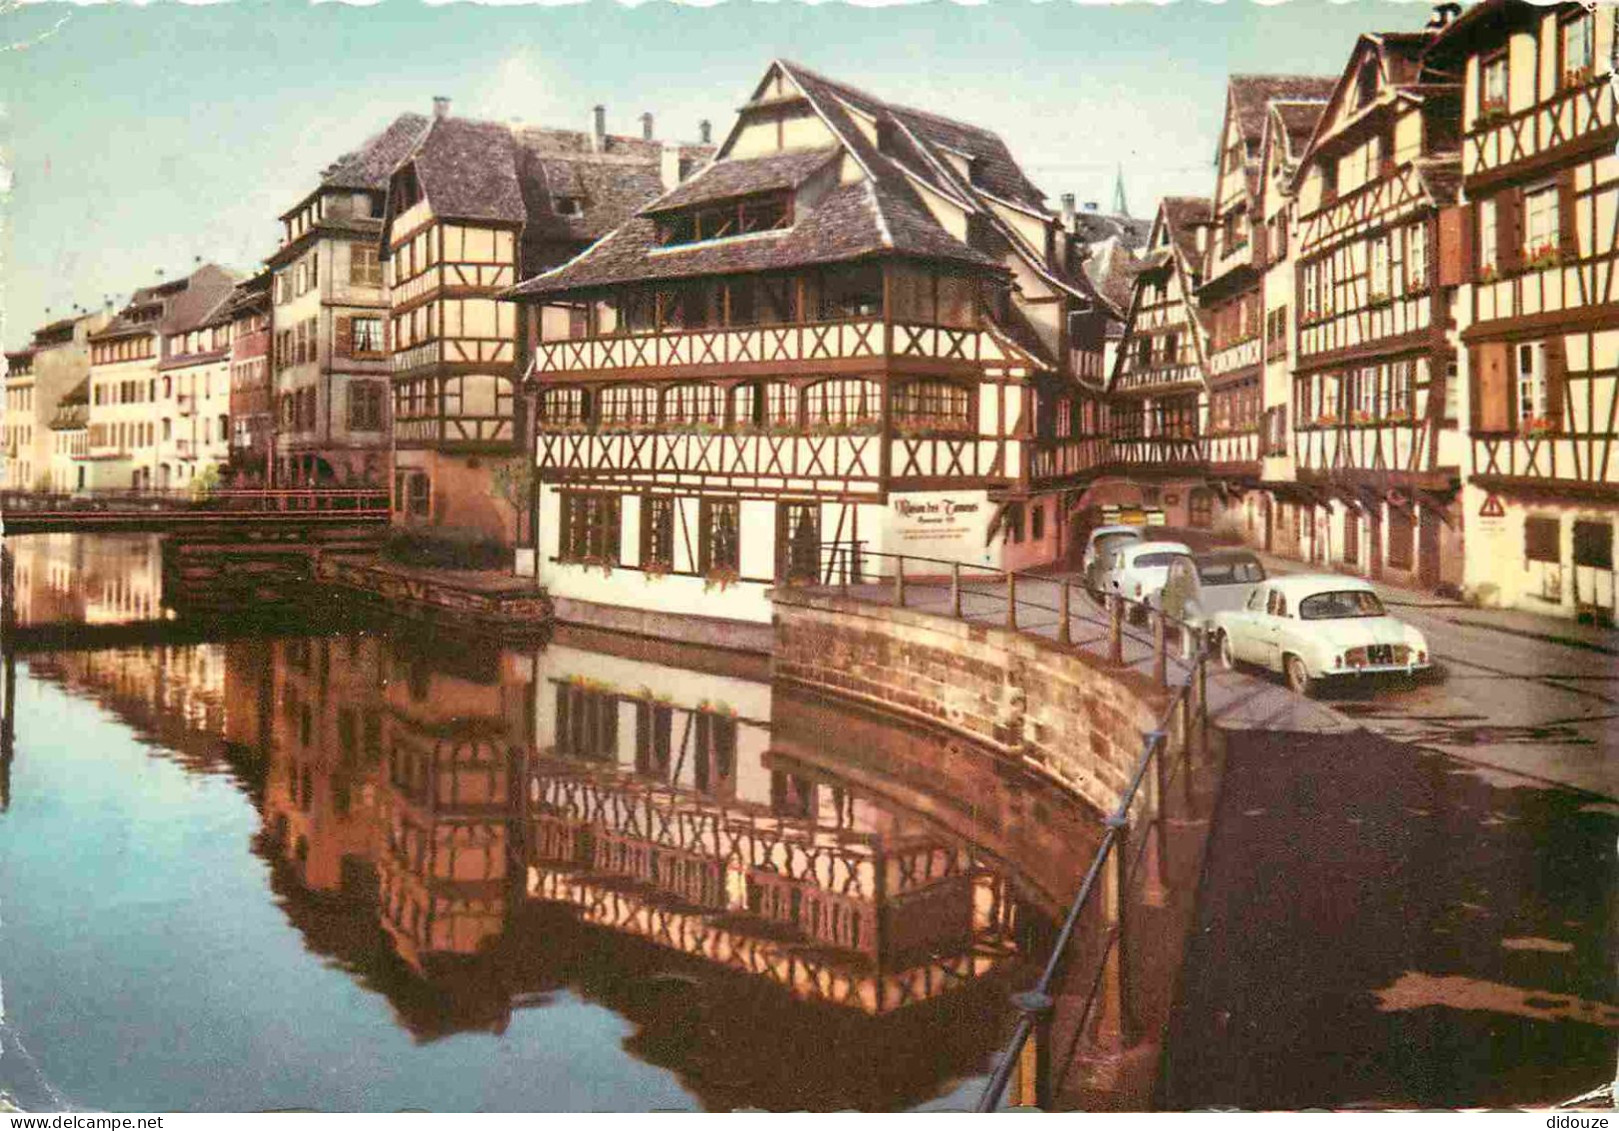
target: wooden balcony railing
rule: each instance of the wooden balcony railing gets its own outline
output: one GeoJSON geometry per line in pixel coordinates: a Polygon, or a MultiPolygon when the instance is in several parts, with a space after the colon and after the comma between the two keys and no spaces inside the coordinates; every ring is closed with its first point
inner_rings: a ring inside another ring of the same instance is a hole
{"type": "Polygon", "coordinates": [[[1561,91],[1555,97],[1519,112],[1475,122],[1463,142],[1463,174],[1469,181],[1485,178],[1500,169],[1509,168],[1572,143],[1612,129],[1616,126],[1616,99],[1608,92],[1608,78],[1604,75],[1561,91]]]}
{"type": "Polygon", "coordinates": [[[983,330],[894,322],[889,336],[881,320],[861,319],[785,325],[683,331],[539,343],[535,353],[530,375],[545,376],[624,370],[826,361],[894,356],[976,363],[1011,360],[1010,354],[996,338],[983,330]]]}

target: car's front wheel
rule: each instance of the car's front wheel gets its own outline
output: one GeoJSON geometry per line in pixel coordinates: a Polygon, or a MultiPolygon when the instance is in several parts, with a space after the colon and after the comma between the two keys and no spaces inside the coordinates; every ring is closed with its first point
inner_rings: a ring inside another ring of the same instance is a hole
{"type": "Polygon", "coordinates": [[[1286,657],[1284,668],[1288,685],[1297,694],[1307,697],[1311,696],[1315,687],[1315,681],[1311,678],[1304,662],[1299,656],[1290,654],[1286,657]]]}
{"type": "Polygon", "coordinates": [[[1235,671],[1237,667],[1237,662],[1228,632],[1219,632],[1218,644],[1220,659],[1222,667],[1229,671],[1235,671]]]}

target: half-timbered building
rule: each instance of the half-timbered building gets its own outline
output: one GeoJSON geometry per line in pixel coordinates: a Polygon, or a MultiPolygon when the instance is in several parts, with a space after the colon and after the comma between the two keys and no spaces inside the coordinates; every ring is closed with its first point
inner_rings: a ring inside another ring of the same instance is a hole
{"type": "Polygon", "coordinates": [[[1109,382],[1110,456],[1120,475],[1097,485],[1085,496],[1092,505],[1120,505],[1147,510],[1178,526],[1193,521],[1204,525],[1208,491],[1203,483],[1207,469],[1200,431],[1206,393],[1206,330],[1194,296],[1202,280],[1211,203],[1207,198],[1167,197],[1160,203],[1133,286],[1124,336],[1109,382]]]}
{"type": "Polygon", "coordinates": [[[407,113],[323,172],[320,184],[280,217],[284,232],[280,247],[266,261],[272,276],[272,361],[276,408],[274,476],[278,484],[362,484],[383,486],[389,458],[388,355],[383,338],[388,301],[377,247],[390,171],[427,127],[427,117],[407,113]]]}
{"type": "Polygon", "coordinates": [[[1468,589],[1480,600],[1566,616],[1614,617],[1614,526],[1619,517],[1619,459],[1612,450],[1619,430],[1619,166],[1616,93],[1608,82],[1619,27],[1619,9],[1485,0],[1452,23],[1430,54],[1429,71],[1461,86],[1461,177],[1468,204],[1447,217],[1457,253],[1450,264],[1460,288],[1470,479],[1465,494],[1468,589]]]}
{"type": "Polygon", "coordinates": [[[1313,497],[1295,486],[1296,474],[1290,441],[1292,371],[1297,335],[1295,260],[1296,203],[1293,182],[1297,168],[1326,104],[1326,94],[1319,98],[1292,97],[1272,100],[1267,107],[1260,157],[1260,185],[1255,238],[1262,250],[1262,338],[1263,376],[1260,392],[1259,452],[1262,490],[1245,494],[1240,526],[1249,543],[1278,552],[1297,552],[1290,538],[1296,526],[1288,507],[1314,507],[1313,497]]]}
{"type": "Polygon", "coordinates": [[[1454,356],[1453,289],[1435,268],[1440,210],[1455,203],[1460,182],[1459,119],[1460,84],[1421,70],[1422,56],[1436,32],[1361,35],[1324,111],[1296,173],[1296,346],[1292,398],[1292,447],[1297,481],[1315,492],[1319,506],[1292,508],[1296,527],[1289,538],[1298,556],[1399,582],[1459,587],[1463,575],[1457,502],[1464,452],[1450,363],[1454,356]]]}
{"type": "Polygon", "coordinates": [[[530,305],[531,377],[539,392],[537,525],[541,576],[560,601],[626,605],[652,612],[769,621],[765,590],[779,579],[817,573],[823,542],[974,562],[1019,565],[1056,556],[1066,491],[1089,475],[1102,440],[1093,387],[1100,389],[1104,313],[1079,264],[1078,246],[993,132],[897,105],[778,60],[754,88],[711,167],[647,206],[577,259],[517,286],[511,296],[530,305]]]}
{"type": "Polygon", "coordinates": [[[435,116],[391,174],[383,247],[388,276],[395,457],[395,511],[399,521],[473,530],[511,544],[518,539],[518,505],[524,495],[509,484],[527,481],[526,424],[517,394],[521,360],[516,308],[496,298],[519,281],[570,259],[684,176],[709,153],[705,146],[665,145],[651,137],[651,116],[643,116],[643,137],[607,135],[604,108],[597,107],[591,133],[455,118],[443,98],[435,100],[435,116]],[[511,464],[520,460],[524,471],[514,475],[511,464]]]}

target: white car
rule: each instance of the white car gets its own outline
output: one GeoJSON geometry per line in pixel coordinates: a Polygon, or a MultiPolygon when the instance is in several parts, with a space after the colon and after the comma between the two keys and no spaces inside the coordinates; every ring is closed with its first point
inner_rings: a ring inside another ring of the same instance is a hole
{"type": "Polygon", "coordinates": [[[1256,585],[1265,581],[1268,576],[1262,562],[1251,552],[1239,549],[1222,549],[1194,554],[1187,558],[1178,558],[1171,563],[1167,581],[1153,605],[1190,630],[1209,630],[1218,612],[1243,608],[1256,585]]]}
{"type": "Polygon", "coordinates": [[[1099,587],[1099,574],[1111,558],[1112,552],[1128,543],[1140,541],[1143,537],[1143,530],[1137,526],[1113,524],[1096,527],[1090,532],[1082,560],[1082,569],[1086,582],[1093,590],[1099,587]]]}
{"type": "Polygon", "coordinates": [[[1324,679],[1354,675],[1388,673],[1412,674],[1432,666],[1427,642],[1419,630],[1390,616],[1372,586],[1364,580],[1334,575],[1298,575],[1270,579],[1256,586],[1243,608],[1217,613],[1214,619],[1219,653],[1227,669],[1246,662],[1284,673],[1290,688],[1306,696],[1324,679]]]}
{"type": "Polygon", "coordinates": [[[1189,547],[1182,543],[1165,541],[1129,541],[1114,549],[1102,575],[1102,590],[1108,594],[1116,593],[1134,602],[1154,602],[1167,581],[1171,564],[1178,559],[1192,555],[1189,547]]]}

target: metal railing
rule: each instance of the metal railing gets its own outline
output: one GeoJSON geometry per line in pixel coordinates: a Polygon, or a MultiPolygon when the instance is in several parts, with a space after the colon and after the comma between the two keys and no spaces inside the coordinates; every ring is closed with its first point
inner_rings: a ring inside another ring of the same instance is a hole
{"type": "Polygon", "coordinates": [[[127,489],[99,489],[62,493],[46,493],[20,490],[0,491],[0,513],[52,514],[57,513],[192,512],[265,513],[270,512],[387,511],[390,493],[384,488],[285,488],[252,490],[218,489],[205,491],[189,488],[135,488],[127,489]]]}
{"type": "Polygon", "coordinates": [[[1124,948],[1124,908],[1146,838],[1135,852],[1130,851],[1133,810],[1141,824],[1160,822],[1172,777],[1189,763],[1194,747],[1207,756],[1209,739],[1207,678],[1210,650],[1205,632],[1147,604],[1115,594],[1101,595],[1068,579],[920,556],[870,551],[861,542],[823,545],[819,582],[857,598],[875,599],[967,621],[983,621],[967,609],[966,597],[994,594],[1006,603],[999,617],[1006,628],[1052,639],[1060,647],[1073,647],[1074,589],[1104,604],[1105,620],[1080,614],[1083,622],[1107,626],[1105,658],[1113,665],[1125,666],[1123,643],[1128,636],[1150,645],[1153,681],[1170,695],[1153,728],[1142,736],[1142,750],[1124,791],[1104,823],[1104,834],[1070,906],[1035,987],[1012,996],[1019,1021],[978,1102],[977,1111],[995,1111],[1020,1068],[1019,1102],[1049,1109],[1057,1089],[1051,1055],[1054,991],[1066,968],[1079,923],[1103,886],[1117,905],[1107,910],[1110,924],[1063,1067],[1065,1071],[1080,1038],[1089,1029],[1105,971],[1114,951],[1124,948]],[[1169,677],[1169,629],[1181,636],[1180,661],[1184,668],[1171,687],[1169,677]],[[1035,612],[1057,614],[1054,636],[1032,633],[1035,612]],[[917,590],[930,588],[948,593],[942,608],[913,600],[917,590]],[[1056,606],[1020,596],[1020,590],[1056,588],[1056,606]],[[1134,613],[1146,617],[1150,635],[1140,636],[1128,627],[1134,613]],[[1117,871],[1113,885],[1101,884],[1110,860],[1117,871]],[[892,562],[887,572],[873,566],[892,562]],[[1144,797],[1143,782],[1153,783],[1144,797]]]}

